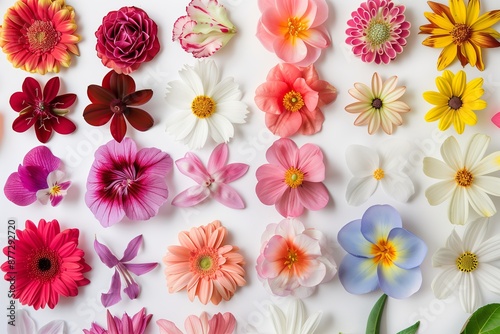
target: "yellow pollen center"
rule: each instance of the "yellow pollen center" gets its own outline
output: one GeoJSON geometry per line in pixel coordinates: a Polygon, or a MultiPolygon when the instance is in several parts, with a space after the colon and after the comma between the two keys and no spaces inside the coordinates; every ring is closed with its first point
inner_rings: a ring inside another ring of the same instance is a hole
{"type": "Polygon", "coordinates": [[[393,261],[397,258],[396,249],[392,242],[387,240],[382,239],[377,242],[379,243],[371,245],[371,252],[374,256],[373,260],[376,264],[381,263],[384,265],[388,266],[392,265],[393,261]]]}
{"type": "Polygon", "coordinates": [[[369,43],[375,46],[379,46],[386,42],[390,39],[391,35],[391,26],[387,23],[382,20],[374,20],[370,22],[368,27],[366,31],[366,37],[369,43]]]}
{"type": "Polygon", "coordinates": [[[195,116],[201,119],[209,117],[216,111],[216,104],[214,100],[210,97],[202,95],[201,95],[199,96],[198,96],[192,101],[191,108],[192,111],[195,116]]]}
{"type": "Polygon", "coordinates": [[[301,109],[305,104],[302,95],[298,92],[292,90],[285,94],[283,98],[283,104],[284,108],[288,111],[295,112],[301,109]]]}
{"type": "Polygon", "coordinates": [[[478,260],[476,255],[470,252],[466,252],[462,254],[462,255],[458,257],[456,261],[456,265],[459,270],[463,272],[471,272],[475,270],[477,268],[478,264],[478,260]]]}
{"type": "Polygon", "coordinates": [[[285,173],[284,178],[287,185],[292,188],[296,188],[302,184],[304,179],[304,173],[298,169],[294,167],[290,167],[285,173]]]}
{"type": "Polygon", "coordinates": [[[458,185],[462,187],[470,187],[473,182],[474,178],[471,172],[469,171],[465,168],[462,169],[457,171],[455,175],[455,180],[458,185]]]}
{"type": "Polygon", "coordinates": [[[301,31],[303,31],[307,29],[307,21],[304,22],[304,21],[296,17],[290,17],[292,18],[288,18],[287,27],[288,28],[287,33],[292,37],[297,37],[301,31]]]}
{"type": "Polygon", "coordinates": [[[378,181],[384,178],[385,174],[383,169],[377,168],[373,173],[373,177],[378,181]]]}
{"type": "Polygon", "coordinates": [[[54,196],[55,195],[59,195],[61,193],[61,189],[60,185],[57,185],[57,184],[53,186],[49,189],[49,194],[54,196]]]}
{"type": "Polygon", "coordinates": [[[298,253],[295,249],[291,248],[288,249],[288,254],[284,263],[285,266],[288,266],[288,269],[291,269],[295,263],[296,263],[299,261],[299,257],[298,253]]]}
{"type": "Polygon", "coordinates": [[[60,39],[60,33],[55,30],[51,22],[47,21],[36,20],[32,24],[26,31],[26,35],[28,42],[30,50],[34,53],[46,53],[51,51],[58,43],[60,39]]]}
{"type": "Polygon", "coordinates": [[[459,46],[463,44],[465,41],[469,40],[472,34],[472,29],[468,25],[461,23],[456,23],[451,32],[451,35],[454,43],[459,46]]]}
{"type": "Polygon", "coordinates": [[[218,257],[217,250],[207,247],[197,251],[192,251],[190,259],[190,271],[195,274],[204,277],[211,277],[216,273],[219,268],[219,262],[218,257]]]}

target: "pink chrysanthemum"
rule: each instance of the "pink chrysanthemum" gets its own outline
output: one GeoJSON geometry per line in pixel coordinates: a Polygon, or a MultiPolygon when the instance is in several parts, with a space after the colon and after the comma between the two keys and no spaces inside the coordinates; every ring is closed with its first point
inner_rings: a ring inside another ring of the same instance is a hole
{"type": "Polygon", "coordinates": [[[21,304],[33,306],[36,310],[47,306],[52,309],[58,303],[60,295],[68,297],[78,296],[78,288],[91,282],[82,275],[92,269],[84,260],[84,251],[78,247],[79,230],[74,228],[61,231],[57,219],[47,222],[42,218],[37,227],[32,221],[26,221],[26,230],[16,230],[17,237],[14,241],[13,246],[6,246],[3,250],[4,254],[14,259],[14,263],[7,261],[2,264],[1,269],[6,273],[4,277],[7,281],[14,281],[14,298],[18,299],[21,304]]]}
{"type": "Polygon", "coordinates": [[[144,307],[141,310],[131,317],[126,313],[123,314],[121,318],[114,316],[107,310],[107,330],[94,322],[89,330],[85,329],[83,330],[84,334],[144,334],[151,319],[153,315],[151,314],[147,315],[144,307]]]}
{"type": "Polygon", "coordinates": [[[226,228],[221,225],[220,221],[215,221],[205,226],[193,227],[189,232],[184,231],[179,234],[180,246],[168,246],[168,252],[162,260],[166,266],[165,271],[169,292],[173,293],[186,289],[191,302],[197,296],[202,303],[206,304],[210,301],[217,306],[222,300],[229,300],[234,294],[238,286],[243,286],[247,283],[244,278],[245,272],[243,266],[245,262],[237,247],[225,244],[225,240],[227,232],[226,228]]]}
{"type": "Polygon", "coordinates": [[[361,57],[362,62],[374,62],[378,64],[382,63],[387,64],[403,51],[403,47],[407,44],[406,39],[410,34],[410,23],[406,21],[404,13],[405,9],[405,5],[396,5],[390,0],[368,0],[355,11],[351,13],[352,18],[347,23],[349,27],[346,31],[347,36],[346,43],[352,46],[352,50],[355,55],[361,57]]]}

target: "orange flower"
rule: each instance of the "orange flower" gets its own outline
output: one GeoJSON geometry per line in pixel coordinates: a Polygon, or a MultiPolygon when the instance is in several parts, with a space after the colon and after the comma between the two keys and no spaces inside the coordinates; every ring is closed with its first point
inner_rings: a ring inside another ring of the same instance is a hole
{"type": "Polygon", "coordinates": [[[71,60],[70,52],[79,56],[77,44],[81,38],[75,34],[76,28],[75,13],[72,7],[65,4],[64,0],[18,0],[5,14],[3,24],[0,28],[0,46],[7,55],[7,59],[16,67],[32,73],[37,72],[41,74],[48,72],[59,72],[60,66],[69,67],[71,60]]]}
{"type": "Polygon", "coordinates": [[[220,221],[215,221],[205,226],[193,227],[189,232],[184,231],[179,234],[180,246],[168,246],[168,252],[162,260],[166,266],[165,273],[170,294],[186,289],[191,302],[197,296],[202,303],[206,304],[210,301],[217,306],[223,299],[227,301],[233,296],[237,287],[247,284],[244,278],[245,271],[242,267],[245,263],[242,255],[238,253],[238,248],[233,246],[224,244],[227,232],[226,228],[221,225],[220,221]]]}

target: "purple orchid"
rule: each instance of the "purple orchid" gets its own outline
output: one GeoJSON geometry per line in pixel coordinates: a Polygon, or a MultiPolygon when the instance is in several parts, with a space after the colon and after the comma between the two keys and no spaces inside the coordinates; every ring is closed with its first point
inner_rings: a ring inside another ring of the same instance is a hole
{"type": "Polygon", "coordinates": [[[249,165],[242,163],[237,163],[227,164],[228,154],[228,144],[222,143],[215,148],[210,156],[207,169],[203,164],[199,158],[194,154],[190,152],[186,153],[184,158],[179,159],[175,162],[180,172],[196,181],[198,184],[187,189],[178,194],[172,201],[172,205],[182,207],[187,207],[195,205],[201,202],[210,196],[214,197],[217,201],[231,208],[242,209],[246,206],[239,194],[231,187],[227,184],[240,178],[248,171],[249,165]]]}
{"type": "Polygon", "coordinates": [[[20,206],[26,206],[31,204],[38,199],[42,204],[46,204],[50,198],[51,206],[58,205],[66,194],[71,182],[69,181],[62,181],[64,173],[58,169],[61,163],[60,159],[53,155],[49,148],[42,146],[37,146],[28,152],[23,160],[23,164],[19,165],[18,171],[11,174],[8,178],[5,185],[4,192],[7,198],[12,202],[20,206]]]}
{"type": "Polygon", "coordinates": [[[152,314],[146,315],[144,307],[137,313],[131,317],[126,313],[124,313],[121,319],[115,316],[112,316],[108,309],[107,314],[107,329],[105,329],[99,325],[94,322],[89,330],[85,329],[83,330],[84,334],[143,334],[145,331],[152,317],[152,314]]]}
{"type": "Polygon", "coordinates": [[[129,242],[122,257],[119,261],[107,246],[98,242],[96,237],[94,243],[94,248],[100,259],[104,264],[110,268],[116,268],[112,278],[110,289],[108,292],[101,295],[101,301],[104,307],[108,307],[118,303],[121,299],[121,282],[120,275],[125,280],[126,286],[123,291],[128,295],[130,299],[134,299],[138,297],[140,290],[139,285],[136,283],[131,274],[132,273],[138,276],[145,274],[157,267],[158,263],[156,262],[135,264],[137,263],[128,263],[137,256],[138,251],[142,244],[143,238],[141,234],[129,242]]]}

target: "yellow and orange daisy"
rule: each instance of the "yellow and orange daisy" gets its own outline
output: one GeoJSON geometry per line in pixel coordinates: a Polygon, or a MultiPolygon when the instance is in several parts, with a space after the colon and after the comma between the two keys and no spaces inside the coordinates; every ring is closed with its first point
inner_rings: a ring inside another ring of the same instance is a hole
{"type": "Polygon", "coordinates": [[[29,72],[43,74],[50,72],[59,72],[61,66],[69,67],[71,60],[71,54],[79,55],[77,44],[81,38],[75,33],[77,26],[75,20],[75,13],[72,7],[65,4],[64,0],[19,0],[5,13],[3,24],[0,28],[0,46],[13,66],[29,72]]]}
{"type": "Polygon", "coordinates": [[[500,33],[491,27],[500,20],[500,10],[493,10],[480,15],[480,0],[469,0],[467,6],[463,0],[449,0],[449,7],[439,3],[428,1],[428,3],[433,12],[425,12],[424,15],[429,20],[430,24],[420,26],[420,34],[431,34],[422,43],[423,45],[443,49],[438,59],[437,69],[441,71],[451,64],[457,57],[463,66],[469,63],[472,67],[476,67],[483,72],[485,68],[482,55],[482,48],[489,48],[500,47],[500,42],[496,39],[500,38],[500,33]]]}

